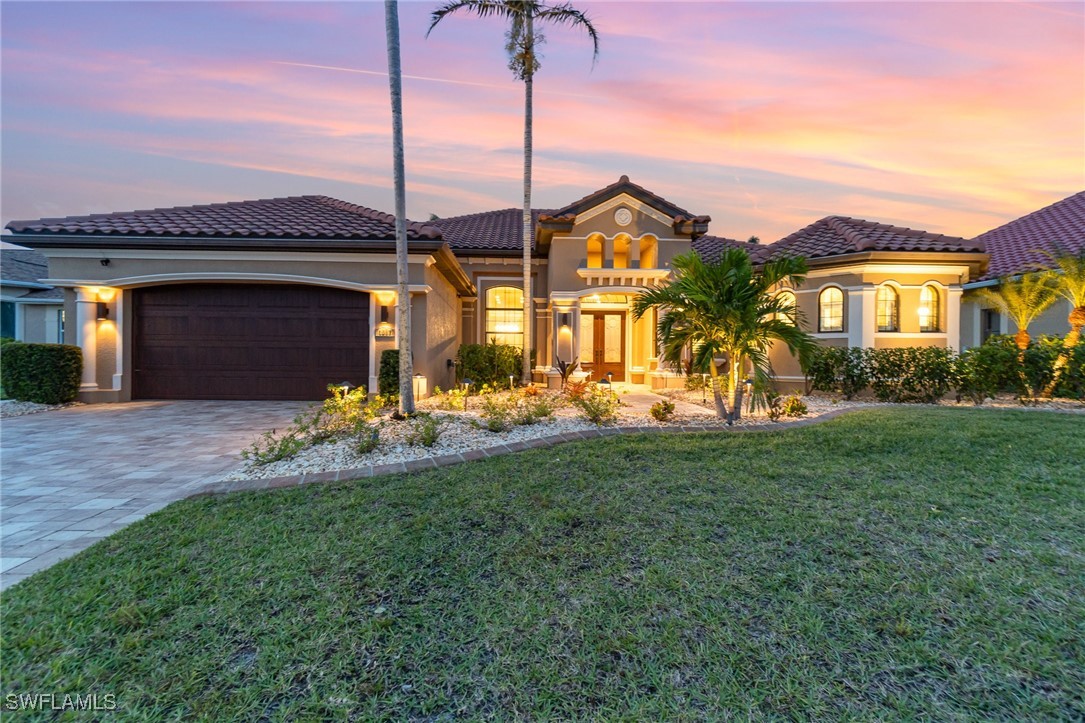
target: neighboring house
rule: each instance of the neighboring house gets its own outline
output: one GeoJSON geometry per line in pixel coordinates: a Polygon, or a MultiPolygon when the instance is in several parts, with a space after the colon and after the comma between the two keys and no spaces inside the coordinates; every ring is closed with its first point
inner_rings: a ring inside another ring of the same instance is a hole
{"type": "Polygon", "coordinates": [[[64,323],[63,290],[40,282],[48,275],[48,264],[45,256],[33,249],[0,249],[0,337],[12,338],[27,342],[63,343],[64,323]]]}
{"type": "MultiPolygon", "coordinates": [[[[1051,260],[1044,252],[1053,254],[1066,253],[1076,254],[1085,251],[1085,190],[978,236],[975,240],[984,245],[990,260],[986,272],[973,282],[966,284],[965,289],[997,285],[1001,279],[1051,266],[1051,260]]],[[[963,310],[962,342],[965,347],[977,345],[993,334],[1015,334],[1018,330],[1013,322],[996,311],[970,301],[966,295],[963,310]]],[[[1067,318],[1071,310],[1069,301],[1061,298],[1030,326],[1030,334],[1066,334],[1069,328],[1067,318]]]]}
{"type": "MultiPolygon", "coordinates": [[[[380,351],[396,346],[394,220],[389,214],[320,196],[299,197],[10,223],[8,240],[43,251],[50,258],[49,284],[65,289],[66,341],[83,346],[86,358],[81,398],[88,402],[139,398],[240,398],[320,399],[329,383],[345,381],[375,389],[380,351]]],[[[758,245],[707,235],[709,218],[686,210],[623,177],[616,182],[560,209],[536,210],[533,232],[535,326],[527,347],[535,353],[535,379],[557,385],[556,361],[576,359],[594,376],[658,387],[682,385],[682,377],[657,362],[654,318],[632,319],[631,299],[647,286],[668,280],[673,256],[694,250],[710,259],[728,245],[746,249],[758,262],[786,252],[808,257],[812,269],[804,288],[789,290],[822,344],[874,346],[961,346],[961,290],[987,273],[988,257],[981,242],[839,217],[827,217],[771,245],[758,245]]],[[[459,344],[495,340],[523,347],[520,209],[506,209],[408,225],[414,365],[430,387],[455,384],[454,361],[459,344]]],[[[787,387],[801,384],[802,374],[785,349],[773,353],[775,369],[787,387]]]]}

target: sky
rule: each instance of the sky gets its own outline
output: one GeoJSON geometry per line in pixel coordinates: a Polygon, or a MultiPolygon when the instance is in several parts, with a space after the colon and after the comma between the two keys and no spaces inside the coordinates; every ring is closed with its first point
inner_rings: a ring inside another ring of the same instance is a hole
{"type": "MultiPolygon", "coordinates": [[[[696,214],[711,215],[711,234],[772,242],[826,215],[845,215],[969,238],[1085,188],[1085,3],[969,2],[579,2],[601,35],[596,63],[586,34],[572,27],[548,27],[535,89],[533,206],[556,209],[617,180],[620,174],[696,214]]],[[[3,2],[0,6],[0,213],[1,221],[320,193],[391,213],[391,124],[383,2],[3,2]]],[[[522,203],[523,86],[507,69],[502,22],[452,15],[425,37],[433,2],[400,2],[408,213],[415,221],[517,206],[522,203]]]]}

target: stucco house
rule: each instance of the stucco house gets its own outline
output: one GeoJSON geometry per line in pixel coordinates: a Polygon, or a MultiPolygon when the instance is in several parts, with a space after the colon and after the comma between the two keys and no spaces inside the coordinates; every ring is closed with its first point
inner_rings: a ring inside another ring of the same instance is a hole
{"type": "Polygon", "coordinates": [[[11,338],[26,342],[55,343],[63,342],[65,321],[62,290],[41,282],[48,274],[48,263],[45,256],[35,250],[0,248],[0,337],[11,338]]]}
{"type": "MultiPolygon", "coordinates": [[[[65,340],[85,349],[82,400],[117,401],[145,398],[319,399],[329,383],[347,381],[374,389],[380,352],[396,344],[394,219],[387,214],[322,196],[297,197],[9,223],[7,241],[41,250],[49,259],[49,284],[64,290],[65,340]]],[[[961,319],[964,288],[988,278],[991,258],[982,237],[970,240],[842,217],[827,217],[771,245],[748,244],[708,234],[710,218],[687,210],[624,177],[564,207],[535,211],[533,252],[534,335],[525,345],[535,352],[535,380],[557,384],[556,360],[578,359],[594,376],[660,388],[684,383],[679,373],[658,364],[654,318],[632,319],[631,300],[643,288],[667,280],[673,256],[693,250],[710,259],[732,244],[744,247],[757,262],[785,253],[807,256],[812,270],[803,288],[779,290],[793,295],[812,330],[823,344],[873,346],[931,345],[956,347],[972,343],[974,321],[961,319]]],[[[413,359],[423,389],[455,383],[454,357],[460,344],[496,340],[522,347],[521,210],[512,208],[408,225],[413,359]]],[[[772,357],[781,384],[796,387],[803,381],[797,363],[779,348],[772,357]]]]}

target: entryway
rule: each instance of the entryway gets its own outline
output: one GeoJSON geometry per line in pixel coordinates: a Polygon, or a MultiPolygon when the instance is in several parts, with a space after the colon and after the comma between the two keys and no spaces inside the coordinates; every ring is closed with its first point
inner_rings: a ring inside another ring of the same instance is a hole
{"type": "Polygon", "coordinates": [[[609,373],[612,382],[625,382],[626,311],[583,311],[581,315],[580,355],[582,369],[592,372],[592,379],[597,381],[606,378],[609,373]]]}

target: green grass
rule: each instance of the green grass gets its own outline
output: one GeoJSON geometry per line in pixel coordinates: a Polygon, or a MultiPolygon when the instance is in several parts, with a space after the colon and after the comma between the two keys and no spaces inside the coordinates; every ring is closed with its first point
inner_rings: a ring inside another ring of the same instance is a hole
{"type": "Polygon", "coordinates": [[[185,501],[169,507],[3,595],[3,692],[114,693],[124,718],[444,720],[477,719],[778,719],[1080,720],[1085,714],[1085,419],[1068,414],[896,408],[858,413],[821,425],[775,433],[618,437],[524,453],[410,476],[185,501]]]}

